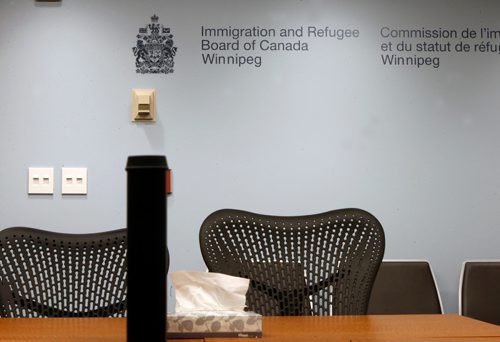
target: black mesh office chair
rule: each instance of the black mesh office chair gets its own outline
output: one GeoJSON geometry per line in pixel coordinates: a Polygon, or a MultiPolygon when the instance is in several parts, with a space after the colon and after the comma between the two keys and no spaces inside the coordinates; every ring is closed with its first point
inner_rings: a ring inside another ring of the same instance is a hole
{"type": "Polygon", "coordinates": [[[459,301],[459,311],[461,315],[473,318],[498,325],[500,325],[500,260],[483,260],[481,261],[467,261],[463,263],[460,282],[459,301]]]}
{"type": "Polygon", "coordinates": [[[200,245],[203,257],[209,271],[222,273],[251,279],[247,298],[247,309],[265,315],[336,315],[365,314],[373,282],[384,253],[385,241],[383,228],[377,219],[368,212],[358,209],[340,209],[314,215],[289,217],[262,215],[239,210],[223,209],[213,213],[206,218],[200,229],[200,245]]]}
{"type": "Polygon", "coordinates": [[[24,227],[13,227],[0,231],[0,317],[122,317],[126,315],[126,269],[127,235],[126,229],[90,234],[65,234],[24,227]]]}
{"type": "Polygon", "coordinates": [[[381,264],[373,286],[368,307],[367,314],[442,314],[442,306],[437,285],[429,262],[424,260],[384,260],[381,264]]]}

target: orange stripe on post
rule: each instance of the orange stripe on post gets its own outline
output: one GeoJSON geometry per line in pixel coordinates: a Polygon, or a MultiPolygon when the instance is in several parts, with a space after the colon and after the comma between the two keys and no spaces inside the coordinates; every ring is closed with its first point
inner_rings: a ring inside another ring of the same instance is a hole
{"type": "Polygon", "coordinates": [[[172,193],[171,186],[171,169],[167,169],[166,174],[166,192],[167,194],[171,194],[172,193]]]}

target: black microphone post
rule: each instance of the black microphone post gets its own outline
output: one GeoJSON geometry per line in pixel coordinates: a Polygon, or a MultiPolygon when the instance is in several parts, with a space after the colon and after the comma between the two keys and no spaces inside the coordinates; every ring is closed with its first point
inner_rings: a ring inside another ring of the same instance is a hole
{"type": "Polygon", "coordinates": [[[127,263],[128,268],[127,279],[127,342],[166,342],[167,270],[167,172],[168,167],[166,156],[129,156],[126,167],[127,175],[127,222],[128,242],[127,263]]]}

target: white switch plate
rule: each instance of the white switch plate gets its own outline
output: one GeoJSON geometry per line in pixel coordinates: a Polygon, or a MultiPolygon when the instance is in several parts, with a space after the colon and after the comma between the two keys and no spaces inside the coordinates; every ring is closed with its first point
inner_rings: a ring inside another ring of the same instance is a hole
{"type": "Polygon", "coordinates": [[[62,168],[62,181],[61,190],[62,194],[87,194],[87,168],[62,168]]]}
{"type": "Polygon", "coordinates": [[[30,167],[28,171],[28,194],[53,194],[54,190],[54,168],[36,168],[30,167]]]}

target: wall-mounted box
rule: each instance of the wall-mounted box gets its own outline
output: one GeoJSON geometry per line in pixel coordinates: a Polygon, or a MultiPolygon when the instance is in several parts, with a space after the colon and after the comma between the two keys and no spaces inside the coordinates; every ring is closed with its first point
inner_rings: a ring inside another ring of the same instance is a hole
{"type": "Polygon", "coordinates": [[[143,121],[148,122],[156,122],[156,108],[155,89],[132,89],[132,109],[131,118],[133,122],[143,121]]]}

